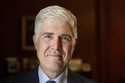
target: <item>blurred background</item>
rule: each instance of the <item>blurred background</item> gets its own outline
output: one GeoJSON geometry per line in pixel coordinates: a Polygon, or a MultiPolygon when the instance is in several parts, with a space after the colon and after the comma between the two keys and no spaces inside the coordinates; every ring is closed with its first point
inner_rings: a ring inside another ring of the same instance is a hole
{"type": "Polygon", "coordinates": [[[125,83],[125,4],[124,6],[125,2],[124,0],[1,0],[0,3],[0,78],[5,78],[14,76],[15,74],[19,72],[28,71],[37,66],[38,62],[36,58],[36,53],[35,53],[32,40],[34,16],[38,13],[39,10],[49,5],[59,5],[64,7],[72,11],[76,16],[78,20],[78,37],[79,37],[73,57],[73,59],[69,64],[72,70],[88,77],[96,80],[100,83],[125,83]]]}

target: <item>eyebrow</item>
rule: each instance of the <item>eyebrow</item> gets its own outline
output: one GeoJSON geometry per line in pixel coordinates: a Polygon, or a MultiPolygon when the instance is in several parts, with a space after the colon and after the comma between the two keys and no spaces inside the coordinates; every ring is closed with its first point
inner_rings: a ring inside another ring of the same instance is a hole
{"type": "MultiPolygon", "coordinates": [[[[53,35],[55,33],[49,32],[45,32],[41,34],[41,36],[48,35],[53,35]]],[[[59,36],[67,36],[71,38],[73,37],[69,34],[65,33],[64,33],[59,36]]]]}
{"type": "Polygon", "coordinates": [[[46,33],[42,33],[41,36],[48,35],[53,35],[55,33],[48,32],[44,32],[46,33]]]}
{"type": "Polygon", "coordinates": [[[72,38],[70,34],[64,33],[60,35],[63,36],[67,36],[71,38],[72,38]]]}

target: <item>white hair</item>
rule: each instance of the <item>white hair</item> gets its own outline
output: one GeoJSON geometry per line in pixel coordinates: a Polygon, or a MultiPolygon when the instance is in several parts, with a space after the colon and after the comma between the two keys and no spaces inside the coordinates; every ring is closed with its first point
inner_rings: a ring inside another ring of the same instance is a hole
{"type": "Polygon", "coordinates": [[[49,6],[41,10],[40,11],[37,15],[35,21],[35,28],[34,33],[39,33],[40,31],[39,27],[40,28],[42,28],[38,25],[42,23],[47,19],[52,18],[62,19],[68,23],[71,27],[73,32],[73,35],[76,39],[77,37],[77,20],[75,16],[68,10],[62,7],[54,5],[55,6],[49,6]]]}

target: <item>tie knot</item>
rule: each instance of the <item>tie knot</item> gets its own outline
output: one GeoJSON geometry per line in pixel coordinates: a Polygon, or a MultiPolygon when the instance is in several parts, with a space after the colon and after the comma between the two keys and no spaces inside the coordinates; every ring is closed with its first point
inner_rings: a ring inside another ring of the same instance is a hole
{"type": "Polygon", "coordinates": [[[52,80],[49,80],[45,83],[56,83],[56,82],[52,80]]]}

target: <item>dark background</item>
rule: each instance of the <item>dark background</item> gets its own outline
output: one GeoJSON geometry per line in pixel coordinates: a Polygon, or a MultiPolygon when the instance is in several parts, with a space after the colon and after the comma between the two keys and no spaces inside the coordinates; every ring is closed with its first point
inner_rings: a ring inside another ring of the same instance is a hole
{"type": "Polygon", "coordinates": [[[88,63],[92,65],[92,78],[97,80],[101,83],[121,83],[121,80],[125,80],[125,42],[125,4],[124,6],[125,2],[124,0],[1,0],[0,3],[0,77],[4,77],[8,76],[6,59],[8,57],[17,57],[20,61],[24,57],[29,57],[27,58],[35,57],[35,52],[31,50],[27,50],[23,49],[21,45],[22,41],[21,36],[22,38],[22,24],[21,19],[22,21],[22,16],[35,16],[41,8],[43,8],[49,5],[57,4],[58,5],[63,6],[68,9],[70,10],[77,16],[78,20],[78,32],[79,37],[75,52],[73,58],[81,58],[83,61],[88,63]]]}

